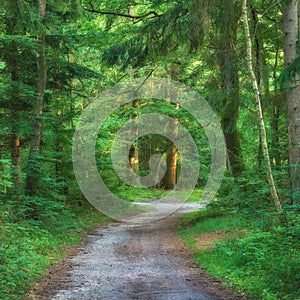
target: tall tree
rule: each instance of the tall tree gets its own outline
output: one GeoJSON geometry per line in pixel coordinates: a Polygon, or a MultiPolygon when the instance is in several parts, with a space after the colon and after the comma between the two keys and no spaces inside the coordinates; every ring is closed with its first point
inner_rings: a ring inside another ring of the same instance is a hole
{"type": "Polygon", "coordinates": [[[197,48],[201,44],[205,36],[209,36],[208,44],[215,49],[215,53],[217,60],[212,63],[218,70],[219,75],[218,82],[222,92],[217,96],[222,98],[222,105],[218,105],[218,110],[221,117],[221,121],[226,143],[229,169],[231,173],[234,177],[238,177],[244,169],[244,163],[239,133],[237,127],[240,106],[239,83],[237,46],[237,34],[238,26],[241,14],[241,5],[240,1],[232,0],[219,0],[209,1],[193,0],[190,5],[191,25],[191,32],[190,36],[192,47],[197,48]]]}
{"type": "Polygon", "coordinates": [[[260,136],[262,147],[263,155],[266,166],[267,180],[269,185],[270,191],[276,211],[280,213],[282,212],[282,207],[280,202],[272,172],[268,146],[266,130],[263,116],[262,105],[262,101],[261,94],[259,86],[256,75],[254,71],[253,62],[252,48],[252,44],[249,27],[248,18],[247,4],[247,0],[243,0],[243,4],[242,8],[243,12],[243,19],[245,32],[247,51],[248,66],[250,75],[252,80],[254,93],[255,93],[257,110],[259,127],[260,136]]]}
{"type": "Polygon", "coordinates": [[[237,127],[240,103],[239,102],[239,82],[238,67],[237,44],[237,30],[239,21],[241,14],[241,6],[239,1],[231,0],[219,1],[219,12],[214,16],[217,24],[217,29],[219,33],[217,43],[217,49],[219,62],[221,86],[224,97],[223,101],[222,122],[227,149],[229,164],[229,168],[233,176],[236,177],[244,170],[244,166],[239,134],[237,127]]]}
{"type": "Polygon", "coordinates": [[[8,3],[7,8],[6,33],[11,39],[9,48],[5,56],[6,63],[10,73],[11,80],[10,101],[11,101],[10,108],[10,117],[12,121],[10,141],[11,163],[11,175],[14,188],[13,191],[14,195],[18,195],[20,193],[22,184],[21,175],[21,157],[19,127],[20,100],[19,98],[20,90],[19,92],[20,78],[20,61],[19,46],[16,38],[20,33],[20,19],[19,21],[20,13],[19,14],[20,7],[19,0],[13,0],[8,3]]]}
{"type": "Polygon", "coordinates": [[[39,0],[38,3],[39,29],[39,34],[37,37],[37,71],[38,75],[37,80],[37,94],[34,101],[33,112],[33,130],[31,138],[30,147],[28,167],[28,174],[26,180],[26,194],[31,195],[35,195],[37,191],[37,185],[39,177],[38,164],[40,149],[42,129],[42,116],[43,104],[47,79],[46,78],[46,69],[45,46],[45,37],[43,25],[45,20],[46,12],[46,0],[39,0]]]}
{"type": "MultiPolygon", "coordinates": [[[[174,143],[168,140],[166,142],[166,171],[164,176],[162,179],[162,185],[167,189],[173,189],[177,182],[177,164],[178,156],[177,149],[174,143]]],[[[179,62],[172,62],[170,69],[170,76],[172,80],[179,80],[179,62]]],[[[168,123],[165,130],[171,132],[175,140],[178,135],[178,118],[174,118],[174,122],[172,124],[168,123]]],[[[180,108],[176,103],[174,109],[178,110],[180,108]]],[[[167,97],[167,101],[170,103],[171,99],[170,97],[167,97]]],[[[172,93],[174,91],[167,91],[172,93]]],[[[173,97],[177,97],[174,94],[173,97]]]]}
{"type": "MultiPolygon", "coordinates": [[[[289,167],[292,196],[292,201],[296,201],[300,204],[300,78],[297,74],[294,79],[288,84],[288,89],[286,93],[286,98],[288,118],[289,153],[289,167]]],[[[284,42],[284,62],[287,69],[297,57],[297,47],[299,35],[298,10],[299,0],[290,0],[283,10],[283,20],[284,42]]]]}

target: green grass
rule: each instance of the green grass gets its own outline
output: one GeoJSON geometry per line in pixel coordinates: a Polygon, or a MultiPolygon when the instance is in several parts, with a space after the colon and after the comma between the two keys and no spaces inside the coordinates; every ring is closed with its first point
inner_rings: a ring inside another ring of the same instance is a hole
{"type": "MultiPolygon", "coordinates": [[[[122,185],[117,188],[114,188],[114,192],[115,192],[117,196],[124,200],[132,202],[137,201],[144,199],[152,200],[156,200],[164,197],[167,196],[170,191],[162,190],[164,189],[150,188],[138,188],[122,185]]],[[[196,188],[192,193],[186,200],[186,202],[197,202],[201,200],[202,192],[203,194],[203,189],[199,188],[196,188]]],[[[181,194],[185,195],[185,191],[181,194]]]]}
{"type": "Polygon", "coordinates": [[[51,218],[45,217],[38,221],[22,219],[22,221],[12,222],[9,210],[2,212],[0,220],[1,224],[0,237],[0,298],[4,300],[21,299],[22,295],[43,275],[51,264],[61,259],[64,255],[68,245],[77,244],[82,238],[86,231],[107,221],[108,218],[102,215],[89,206],[83,207],[67,208],[51,218]]]}
{"type": "Polygon", "coordinates": [[[167,193],[165,190],[153,188],[137,188],[129,186],[122,185],[119,187],[114,189],[114,193],[120,198],[127,201],[133,202],[143,200],[141,199],[155,200],[159,199],[165,196],[167,193]]]}
{"type": "Polygon", "coordinates": [[[212,232],[223,229],[229,229],[237,227],[243,225],[245,226],[249,221],[243,218],[241,218],[237,215],[222,213],[207,209],[199,211],[190,213],[182,217],[181,220],[180,226],[184,228],[181,233],[190,235],[191,234],[197,235],[208,232],[212,232]]]}
{"type": "MultiPolygon", "coordinates": [[[[201,197],[203,193],[203,189],[199,188],[195,188],[192,193],[191,193],[187,199],[185,199],[187,191],[185,190],[180,190],[176,192],[177,194],[178,199],[182,200],[180,201],[186,200],[183,202],[197,202],[201,201],[201,197]]],[[[165,192],[166,194],[168,193],[166,192],[165,192]]]]}
{"type": "Polygon", "coordinates": [[[182,218],[180,234],[182,238],[193,250],[195,254],[195,260],[205,268],[210,275],[220,278],[226,283],[230,285],[234,285],[238,290],[246,292],[250,299],[280,300],[285,299],[293,300],[300,299],[300,226],[295,223],[290,226],[274,226],[266,230],[257,219],[245,218],[238,214],[222,214],[210,209],[207,209],[202,211],[186,215],[182,218]],[[214,248],[200,251],[196,249],[195,238],[204,233],[219,231],[221,230],[229,233],[223,241],[217,242],[214,248]]]}
{"type": "MultiPolygon", "coordinates": [[[[129,187],[124,185],[114,189],[114,191],[120,198],[130,202],[139,201],[144,199],[151,200],[155,200],[160,199],[168,195],[171,191],[161,189],[153,188],[141,188],[129,187]]],[[[203,191],[204,190],[200,188],[196,188],[186,200],[185,202],[198,202],[202,199],[201,198],[203,191]]],[[[184,197],[186,193],[185,191],[179,191],[177,195],[184,197]]]]}
{"type": "Polygon", "coordinates": [[[191,194],[186,201],[187,202],[199,202],[201,199],[202,193],[203,195],[203,189],[201,188],[195,188],[191,194]]]}

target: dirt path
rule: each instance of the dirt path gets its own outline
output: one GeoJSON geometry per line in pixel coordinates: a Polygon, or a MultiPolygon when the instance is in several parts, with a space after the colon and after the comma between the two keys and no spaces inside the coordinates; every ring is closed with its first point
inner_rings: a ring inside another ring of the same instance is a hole
{"type": "Polygon", "coordinates": [[[99,228],[89,235],[86,243],[82,245],[77,254],[73,254],[54,269],[36,293],[36,299],[79,299],[83,300],[106,299],[110,300],[117,299],[127,300],[138,299],[148,300],[152,299],[175,300],[195,299],[199,300],[203,299],[246,299],[238,293],[228,288],[222,287],[219,282],[204,274],[193,262],[191,253],[179,239],[177,234],[179,215],[184,211],[195,210],[199,205],[189,205],[177,212],[162,219],[146,223],[144,222],[163,212],[167,204],[157,203],[154,210],[148,212],[135,217],[132,224],[120,223],[112,223],[103,228],[99,228]]]}

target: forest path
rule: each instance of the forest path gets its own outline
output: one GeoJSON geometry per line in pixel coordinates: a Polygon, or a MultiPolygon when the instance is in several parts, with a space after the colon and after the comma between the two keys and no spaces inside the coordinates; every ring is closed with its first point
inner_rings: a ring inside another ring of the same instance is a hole
{"type": "Polygon", "coordinates": [[[155,218],[161,214],[173,204],[156,202],[154,209],[138,215],[131,219],[132,223],[124,223],[114,222],[95,230],[92,234],[88,235],[87,241],[79,248],[79,252],[75,255],[66,259],[60,271],[52,271],[52,276],[46,280],[47,284],[38,299],[79,299],[83,300],[106,299],[112,300],[117,299],[127,300],[138,299],[148,300],[153,299],[176,300],[195,299],[199,300],[203,299],[244,299],[240,294],[228,288],[224,288],[218,281],[206,275],[193,261],[191,251],[186,248],[177,235],[179,216],[184,212],[200,209],[199,203],[186,203],[178,211],[159,220],[149,222],[149,218],[155,218]],[[54,288],[57,282],[62,286],[54,288]]]}

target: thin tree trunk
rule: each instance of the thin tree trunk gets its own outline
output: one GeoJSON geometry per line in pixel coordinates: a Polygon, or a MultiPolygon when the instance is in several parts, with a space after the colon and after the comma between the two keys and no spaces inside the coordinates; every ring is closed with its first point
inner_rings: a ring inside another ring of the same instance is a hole
{"type": "MultiPolygon", "coordinates": [[[[7,56],[7,65],[10,72],[12,84],[11,96],[11,109],[10,116],[12,124],[11,127],[10,143],[11,165],[11,176],[13,185],[13,189],[11,191],[12,195],[16,196],[20,195],[22,183],[21,174],[21,152],[20,148],[19,125],[19,112],[20,108],[19,89],[20,78],[19,73],[19,54],[18,43],[13,40],[10,45],[10,52],[7,56]]],[[[19,8],[17,0],[11,0],[10,5],[11,15],[15,17],[13,17],[8,19],[7,24],[7,35],[16,35],[20,34],[18,24],[18,14],[19,8]]]]}
{"type": "Polygon", "coordinates": [[[10,140],[11,152],[11,159],[12,165],[11,170],[12,182],[14,186],[13,190],[13,194],[15,195],[19,195],[21,191],[21,160],[20,141],[19,137],[16,133],[12,133],[11,136],[10,140]]]}
{"type": "Polygon", "coordinates": [[[279,128],[279,116],[280,116],[279,112],[279,108],[275,102],[273,105],[273,114],[271,122],[272,133],[272,137],[271,150],[272,148],[271,155],[272,159],[273,157],[274,163],[277,166],[281,165],[280,164],[281,159],[280,156],[280,150],[279,145],[280,141],[279,138],[280,133],[279,128]]]}
{"type": "MultiPolygon", "coordinates": [[[[37,89],[37,95],[34,102],[33,113],[34,121],[33,126],[33,130],[31,138],[29,157],[28,168],[28,173],[26,181],[26,195],[36,195],[37,191],[37,187],[39,178],[39,168],[38,164],[40,149],[41,140],[42,124],[42,120],[41,120],[43,105],[45,91],[46,85],[46,70],[45,47],[45,36],[42,32],[37,38],[38,43],[37,50],[37,68],[38,72],[37,89]]],[[[38,5],[40,23],[43,24],[45,19],[46,11],[46,0],[39,0],[38,5]]]]}
{"type": "MultiPolygon", "coordinates": [[[[270,92],[268,75],[266,71],[266,61],[264,53],[264,44],[261,40],[256,29],[254,34],[255,48],[255,68],[258,85],[260,89],[264,88],[265,95],[266,99],[270,99],[270,92]]],[[[273,113],[271,120],[272,136],[272,141],[270,149],[270,158],[272,165],[278,165],[280,161],[280,153],[278,145],[279,145],[279,117],[276,100],[276,95],[271,102],[273,113]]],[[[250,5],[251,12],[253,21],[253,28],[257,28],[259,23],[258,24],[258,19],[257,12],[253,5],[250,5]]],[[[261,166],[262,164],[263,158],[261,138],[259,142],[258,157],[258,165],[261,166]]]]}
{"type": "MultiPolygon", "coordinates": [[[[137,173],[139,170],[139,153],[137,137],[138,137],[138,126],[137,124],[138,120],[138,116],[135,110],[130,118],[133,120],[132,133],[135,138],[136,142],[131,146],[129,154],[129,162],[131,167],[131,171],[135,173],[137,173]]],[[[137,99],[132,102],[132,106],[134,109],[134,110],[138,109],[139,105],[138,101],[137,99]]]]}
{"type": "MultiPolygon", "coordinates": [[[[174,143],[172,142],[167,141],[166,146],[166,171],[164,176],[162,179],[162,185],[167,189],[172,189],[176,186],[177,182],[177,162],[178,156],[177,149],[174,143]]],[[[171,79],[176,80],[178,80],[179,74],[179,64],[177,63],[172,63],[170,73],[171,79]]],[[[172,132],[174,139],[176,139],[178,135],[178,119],[174,117],[174,122],[172,128],[171,126],[167,126],[166,131],[172,132]]],[[[167,102],[170,102],[171,99],[167,97],[167,102]]],[[[176,104],[175,109],[177,109],[180,107],[176,104]]],[[[173,91],[169,91],[169,89],[168,88],[168,92],[175,92],[173,91]]],[[[176,94],[171,96],[176,97],[176,94]]]]}
{"type": "Polygon", "coordinates": [[[276,211],[281,213],[283,210],[280,202],[272,172],[267,140],[266,130],[264,122],[262,109],[261,102],[261,95],[259,87],[253,67],[252,49],[252,45],[249,27],[248,19],[247,4],[247,0],[243,0],[243,18],[245,33],[247,49],[247,55],[249,72],[252,80],[254,92],[256,97],[256,101],[258,116],[260,136],[261,138],[262,148],[264,159],[266,166],[267,180],[269,185],[270,191],[276,211]]]}
{"type": "MultiPolygon", "coordinates": [[[[261,47],[259,39],[257,29],[254,34],[255,52],[255,64],[256,68],[255,69],[258,85],[261,89],[261,53],[262,47],[261,47]]],[[[251,16],[252,14],[253,27],[256,28],[257,28],[258,24],[257,12],[256,12],[255,8],[251,5],[250,4],[251,16]]]]}
{"type": "MultiPolygon", "coordinates": [[[[177,164],[178,154],[177,149],[174,143],[170,141],[167,141],[166,146],[166,171],[164,176],[162,179],[162,184],[165,189],[172,189],[176,186],[177,182],[177,164]]],[[[167,126],[166,131],[172,132],[173,135],[175,139],[177,138],[178,134],[178,120],[174,118],[174,122],[171,127],[169,123],[167,126]]]]}
{"type": "Polygon", "coordinates": [[[261,137],[259,137],[258,153],[257,157],[258,165],[260,168],[263,164],[263,149],[262,144],[261,137]]]}
{"type": "Polygon", "coordinates": [[[22,182],[21,175],[21,157],[20,142],[18,120],[19,122],[18,105],[19,99],[18,95],[19,95],[18,89],[19,77],[18,64],[17,59],[18,61],[18,56],[17,43],[13,42],[12,48],[13,50],[11,54],[15,56],[11,62],[12,71],[11,72],[11,78],[14,84],[14,88],[13,88],[11,97],[12,101],[15,105],[16,109],[11,111],[11,115],[12,125],[10,141],[11,153],[11,160],[12,164],[11,171],[13,187],[12,191],[15,196],[19,195],[21,191],[22,182]]]}
{"type": "MultiPolygon", "coordinates": [[[[273,158],[275,162],[276,166],[280,166],[281,162],[281,153],[279,145],[280,141],[279,118],[282,113],[282,96],[278,93],[277,84],[277,71],[280,46],[280,44],[278,40],[276,44],[275,60],[273,68],[273,75],[274,85],[275,97],[273,102],[272,100],[273,109],[273,113],[271,125],[272,131],[272,142],[271,147],[273,154],[273,158]]],[[[276,30],[278,34],[278,32],[277,23],[275,23],[276,25],[276,30]]]]}
{"type": "MultiPolygon", "coordinates": [[[[289,89],[286,93],[286,98],[288,118],[289,155],[289,167],[292,196],[291,195],[292,201],[300,202],[300,79],[298,74],[292,83],[291,81],[288,86],[289,89]]],[[[284,43],[284,55],[285,67],[288,67],[294,60],[297,56],[297,52],[298,32],[299,28],[298,21],[298,0],[293,0],[283,9],[283,21],[284,43]]]]}
{"type": "Polygon", "coordinates": [[[5,182],[4,167],[2,159],[2,145],[0,145],[0,177],[1,175],[0,180],[0,186],[1,192],[6,194],[6,186],[5,182]]]}

